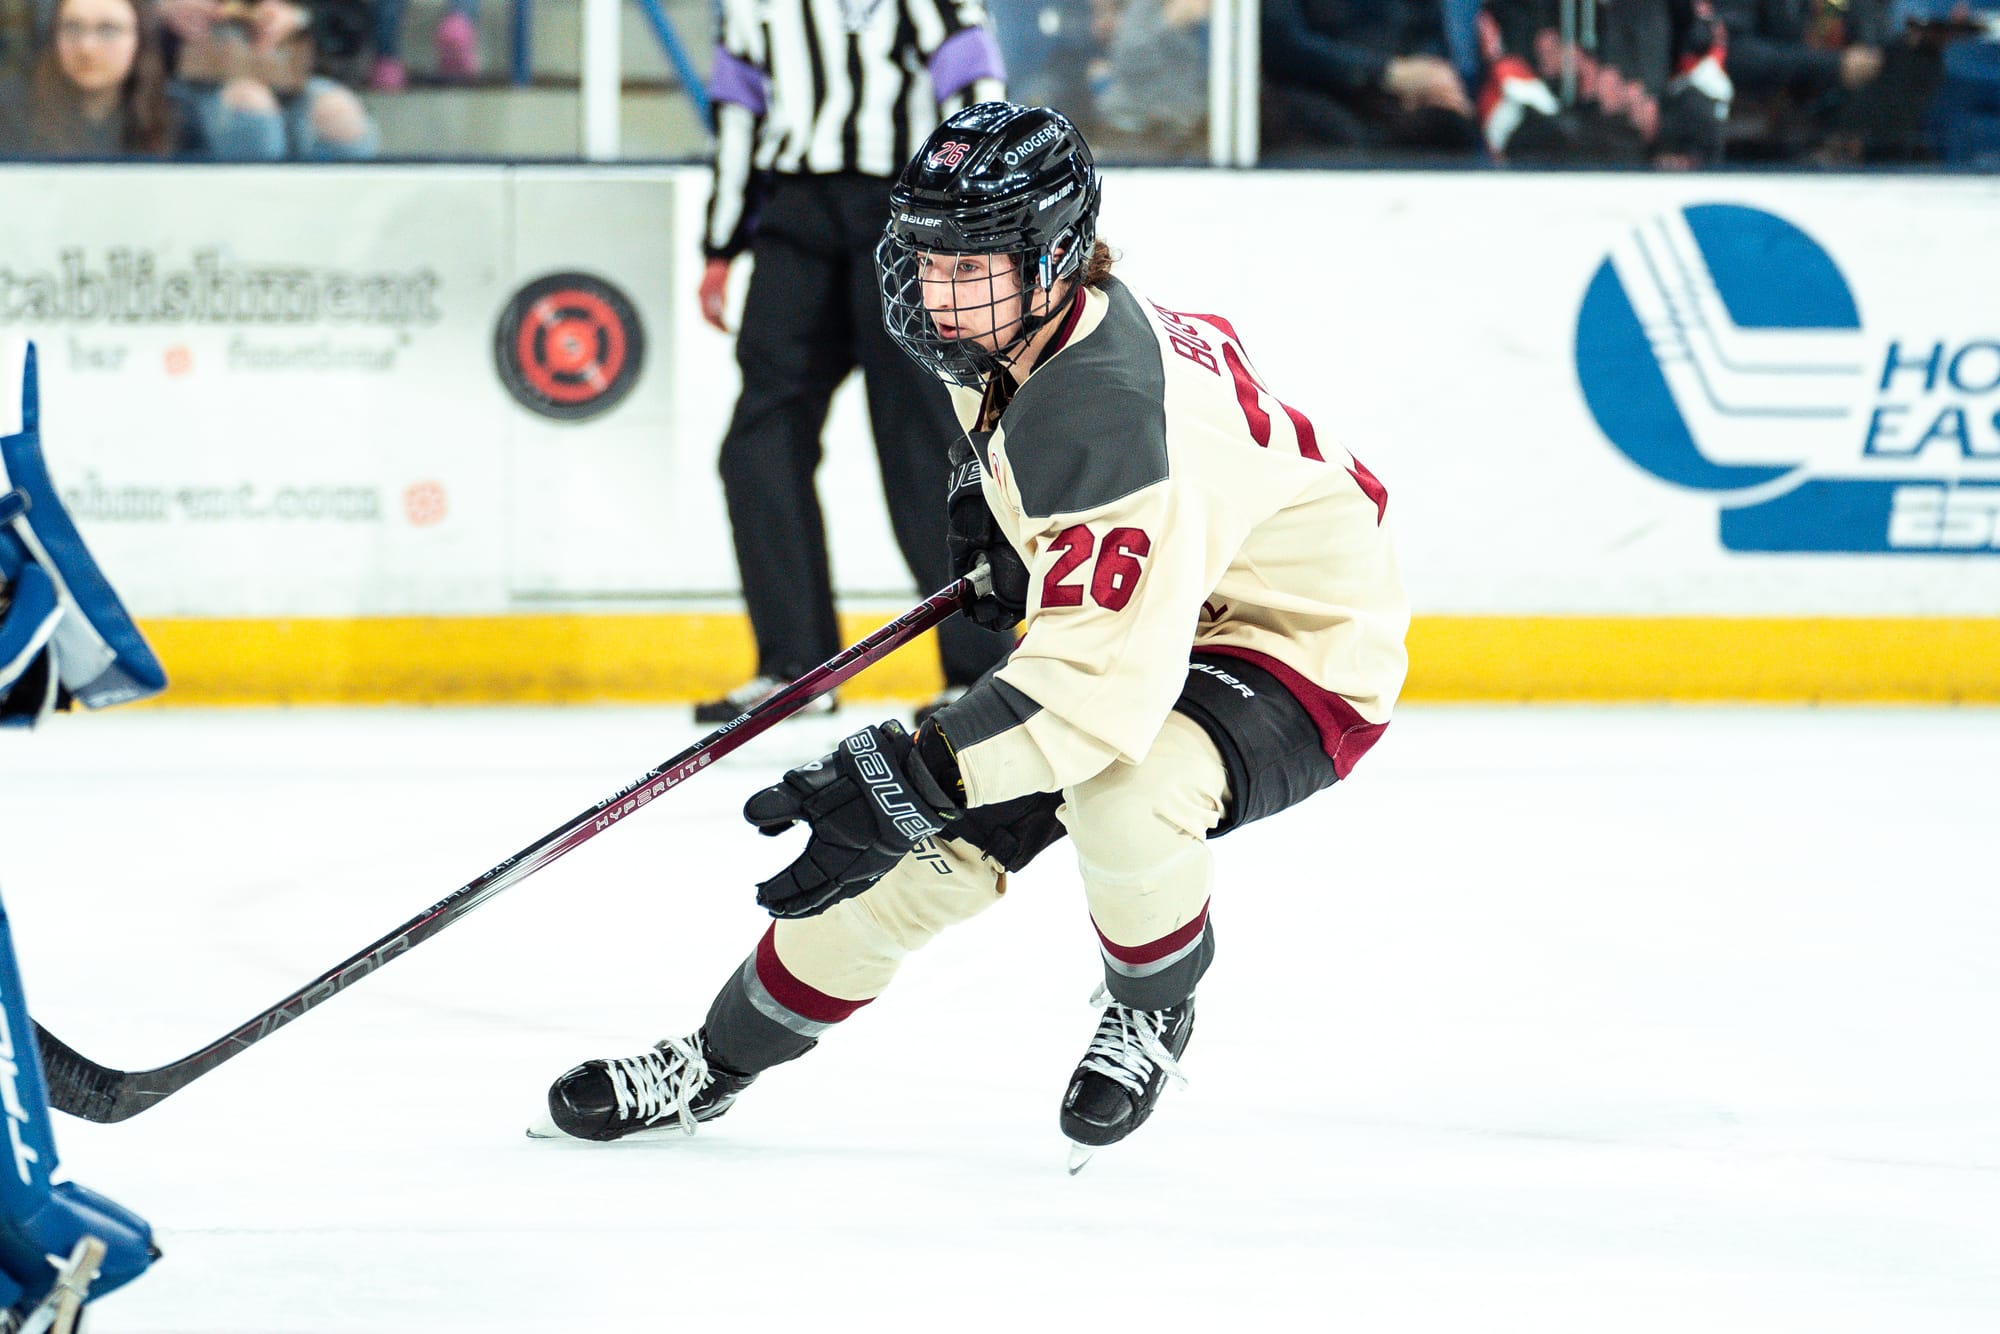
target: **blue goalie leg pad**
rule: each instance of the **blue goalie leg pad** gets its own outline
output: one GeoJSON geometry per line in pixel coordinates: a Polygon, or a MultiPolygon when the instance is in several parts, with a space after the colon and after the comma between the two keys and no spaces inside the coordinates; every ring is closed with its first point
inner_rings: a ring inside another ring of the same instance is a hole
{"type": "Polygon", "coordinates": [[[18,1300],[38,1301],[52,1287],[57,1273],[50,1260],[66,1258],[82,1236],[94,1236],[107,1247],[91,1297],[103,1295],[143,1273],[155,1256],[150,1227],[134,1213],[75,1183],[51,1181],[58,1165],[44,1078],[4,908],[0,904],[0,1119],[7,1129],[0,1147],[0,1273],[23,1294],[18,1300]]]}
{"type": "Polygon", "coordinates": [[[37,357],[35,345],[28,343],[23,370],[20,431],[0,438],[0,492],[17,489],[27,497],[26,513],[0,529],[0,578],[31,561],[45,569],[53,580],[65,612],[53,635],[58,670],[67,691],[88,707],[97,708],[158,694],[167,684],[162,667],[80,538],[46,470],[40,443],[37,357]]]}
{"type": "Polygon", "coordinates": [[[20,678],[34,658],[47,647],[61,613],[55,584],[39,566],[27,565],[12,583],[12,599],[0,616],[0,694],[20,678]]]}
{"type": "Polygon", "coordinates": [[[9,490],[0,495],[0,594],[4,592],[19,576],[28,559],[27,549],[11,530],[14,521],[24,516],[27,509],[27,497],[21,490],[9,490]]]}
{"type": "Polygon", "coordinates": [[[31,726],[48,712],[53,703],[55,679],[42,659],[48,652],[48,645],[62,613],[53,581],[39,566],[26,565],[11,585],[12,600],[0,614],[0,725],[31,726]]]}

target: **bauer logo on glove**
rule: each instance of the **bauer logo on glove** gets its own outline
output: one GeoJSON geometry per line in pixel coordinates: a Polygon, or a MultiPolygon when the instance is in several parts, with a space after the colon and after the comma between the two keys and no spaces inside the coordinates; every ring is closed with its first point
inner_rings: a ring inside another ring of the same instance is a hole
{"type": "MultiPolygon", "coordinates": [[[[901,774],[876,745],[873,728],[851,735],[842,744],[842,749],[854,758],[856,771],[869,786],[869,793],[880,813],[914,843],[941,831],[942,821],[923,812],[906,796],[901,774]]],[[[884,726],[901,731],[900,726],[892,721],[884,726]]]]}
{"type": "Polygon", "coordinates": [[[916,743],[898,723],[890,720],[848,736],[831,755],[788,771],[780,782],[755,793],[745,804],[744,817],[764,834],[776,836],[803,820],[812,830],[806,848],[787,868],[758,886],[758,903],[776,917],[809,917],[871,888],[912,849],[964,813],[918,753],[916,743]]]}

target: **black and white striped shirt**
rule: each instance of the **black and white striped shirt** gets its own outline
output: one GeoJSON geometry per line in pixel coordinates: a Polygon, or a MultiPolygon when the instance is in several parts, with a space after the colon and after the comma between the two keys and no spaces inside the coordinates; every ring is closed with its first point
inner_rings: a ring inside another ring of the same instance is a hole
{"type": "Polygon", "coordinates": [[[717,129],[714,191],[710,201],[704,246],[707,255],[732,255],[747,247],[755,213],[752,196],[759,175],[860,173],[893,180],[940,119],[968,104],[1004,97],[1003,67],[997,46],[985,24],[984,0],[721,0],[722,31],[709,83],[717,129]]]}

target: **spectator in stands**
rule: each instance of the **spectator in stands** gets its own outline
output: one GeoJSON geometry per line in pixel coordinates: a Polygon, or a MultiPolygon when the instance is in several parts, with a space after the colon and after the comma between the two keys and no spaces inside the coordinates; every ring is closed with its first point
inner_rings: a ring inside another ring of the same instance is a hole
{"type": "Polygon", "coordinates": [[[166,156],[179,146],[175,115],[166,95],[162,44],[157,14],[150,0],[62,0],[53,17],[53,39],[25,76],[0,85],[0,149],[10,154],[62,157],[166,156]]]}
{"type": "Polygon", "coordinates": [[[372,158],[378,142],[377,131],[357,96],[344,85],[315,71],[322,60],[348,57],[362,44],[368,27],[367,0],[249,0],[159,0],[174,77],[169,92],[182,104],[200,154],[221,161],[336,161],[372,158]]]}
{"type": "Polygon", "coordinates": [[[1930,120],[1937,156],[1947,164],[1989,171],[2000,170],[2000,29],[1987,26],[1985,35],[1960,37],[1942,44],[1939,83],[1930,120]]]}
{"type": "Polygon", "coordinates": [[[1478,144],[1472,100],[1450,57],[1440,0],[1266,0],[1262,7],[1263,133],[1266,155],[1315,149],[1471,153],[1478,144]]]}
{"type": "Polygon", "coordinates": [[[1854,0],[1837,5],[1831,0],[1736,0],[1724,12],[1731,25],[1731,68],[1751,104],[1731,131],[1751,155],[1805,159],[1828,165],[1929,160],[1939,152],[1938,136],[1951,137],[1947,124],[1959,114],[1950,97],[1939,103],[1948,50],[1987,31],[1978,9],[1993,9],[1988,0],[1854,0]]]}
{"type": "Polygon", "coordinates": [[[1686,169],[1720,160],[1732,86],[1724,67],[1724,31],[1706,0],[1488,0],[1478,22],[1486,76],[1480,100],[1482,131],[1494,156],[1516,162],[1686,169]]]}
{"type": "MultiPolygon", "coordinates": [[[[434,31],[436,73],[444,79],[461,82],[475,79],[481,71],[477,30],[478,0],[448,0],[447,9],[434,31]]],[[[408,0],[376,0],[374,34],[376,53],[369,81],[371,91],[394,93],[404,91],[409,80],[402,57],[402,31],[408,0]]]]}
{"type": "Polygon", "coordinates": [[[1819,152],[1857,94],[1875,84],[1883,69],[1887,13],[1880,0],[1863,0],[1836,8],[1820,0],[1720,0],[1719,12],[1728,32],[1730,77],[1736,89],[1729,136],[1733,157],[1796,162],[1819,152]]]}
{"type": "Polygon", "coordinates": [[[1083,110],[1091,105],[1090,83],[1094,66],[1101,63],[1104,35],[1110,28],[1094,11],[1116,0],[990,0],[989,17],[1014,100],[1036,105],[1083,110]]]}
{"type": "Polygon", "coordinates": [[[1208,93],[1207,65],[1210,0],[1126,0],[1107,16],[1109,31],[1095,105],[1097,128],[1093,137],[1102,152],[1159,158],[1197,156],[1206,132],[1208,93]]]}

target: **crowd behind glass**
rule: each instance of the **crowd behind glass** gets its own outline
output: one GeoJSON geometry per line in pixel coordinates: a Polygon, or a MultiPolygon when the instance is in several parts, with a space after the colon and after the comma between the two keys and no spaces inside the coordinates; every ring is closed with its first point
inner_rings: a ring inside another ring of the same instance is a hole
{"type": "MultiPolygon", "coordinates": [[[[2000,166],[2000,0],[1261,0],[1260,160],[1268,164],[1623,167],[1682,170],[1718,165],[1936,164],[1990,170],[2000,166]]],[[[477,0],[425,0],[430,9],[406,13],[407,0],[0,0],[0,155],[16,158],[320,161],[390,157],[509,157],[506,141],[434,142],[424,133],[386,144],[377,122],[386,102],[438,91],[503,100],[521,91],[499,69],[509,15],[489,13],[483,27],[477,0]],[[405,28],[427,32],[420,57],[405,63],[405,28]]],[[[1109,163],[1207,160],[1212,0],[989,0],[988,17],[1008,64],[1011,97],[1060,107],[1078,121],[1109,163]]],[[[702,159],[707,145],[692,137],[667,155],[702,159]]]]}

